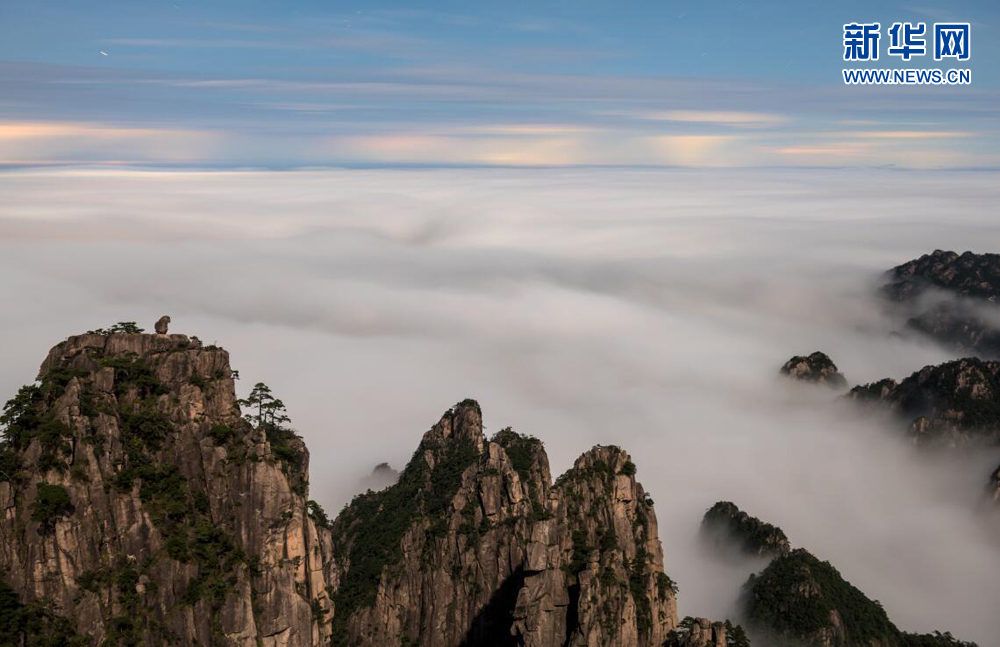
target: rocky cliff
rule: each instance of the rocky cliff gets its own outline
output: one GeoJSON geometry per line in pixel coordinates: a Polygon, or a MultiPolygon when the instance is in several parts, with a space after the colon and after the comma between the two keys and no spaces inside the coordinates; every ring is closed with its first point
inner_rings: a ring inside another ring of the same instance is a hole
{"type": "Polygon", "coordinates": [[[395,485],[359,496],[332,522],[316,503],[308,500],[308,454],[300,438],[273,420],[252,424],[242,417],[227,352],[180,335],[98,331],[57,344],[43,362],[37,383],[24,387],[3,409],[4,442],[0,445],[0,621],[0,644],[301,646],[312,645],[522,645],[543,647],[573,645],[659,646],[677,626],[675,587],[664,571],[653,503],[635,479],[635,467],[624,450],[595,446],[553,483],[542,442],[507,429],[486,440],[478,404],[466,400],[448,411],[425,436],[395,485]]]}
{"type": "Polygon", "coordinates": [[[334,547],[345,555],[335,596],[334,644],[397,645],[660,645],[677,623],[674,585],[664,572],[652,502],[634,478],[635,468],[626,453],[615,447],[596,447],[580,457],[572,468],[553,483],[541,442],[505,429],[488,441],[483,436],[479,405],[467,400],[451,410],[426,435],[395,486],[357,497],[333,524],[334,547]]]}
{"type": "Polygon", "coordinates": [[[730,621],[720,622],[714,622],[705,618],[685,617],[679,624],[678,628],[669,635],[663,647],[749,647],[750,643],[748,638],[742,627],[738,625],[733,625],[730,621]]]}
{"type": "Polygon", "coordinates": [[[279,646],[317,644],[329,638],[329,627],[316,620],[318,611],[330,609],[328,590],[335,583],[330,535],[322,533],[307,513],[306,490],[308,453],[295,436],[271,437],[241,419],[227,352],[177,335],[98,333],[73,337],[53,348],[41,366],[37,384],[24,387],[5,409],[5,479],[0,485],[0,570],[19,598],[69,620],[88,644],[144,644],[279,646]]]}
{"type": "Polygon", "coordinates": [[[1000,295],[1000,255],[992,254],[957,253],[949,251],[936,250],[931,253],[896,267],[888,272],[881,292],[893,303],[892,311],[904,319],[909,330],[926,335],[953,349],[986,357],[1000,357],[1000,310],[996,301],[1000,295]]]}

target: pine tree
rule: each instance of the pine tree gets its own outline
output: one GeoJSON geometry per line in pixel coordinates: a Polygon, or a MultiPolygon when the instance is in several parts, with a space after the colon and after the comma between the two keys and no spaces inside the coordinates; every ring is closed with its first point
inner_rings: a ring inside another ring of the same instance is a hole
{"type": "Polygon", "coordinates": [[[238,400],[240,406],[252,410],[245,414],[244,418],[258,429],[283,429],[285,424],[290,421],[282,400],[275,398],[270,388],[262,382],[258,382],[254,386],[247,398],[238,400]]]}

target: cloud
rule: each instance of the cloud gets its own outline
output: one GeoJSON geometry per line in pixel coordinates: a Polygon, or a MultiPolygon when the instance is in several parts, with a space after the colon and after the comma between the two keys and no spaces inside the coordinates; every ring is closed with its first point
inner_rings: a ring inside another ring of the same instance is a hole
{"type": "Polygon", "coordinates": [[[639,113],[640,117],[652,120],[745,127],[757,127],[778,125],[788,121],[788,117],[776,114],[744,112],[697,110],[676,110],[672,111],[639,113]]]}
{"type": "MultiPolygon", "coordinates": [[[[831,561],[907,630],[947,629],[986,645],[1000,639],[984,601],[1000,598],[1000,554],[973,509],[996,455],[958,461],[918,457],[895,435],[836,406],[827,395],[775,380],[778,366],[793,354],[827,351],[853,383],[904,374],[950,357],[947,351],[889,336],[895,326],[868,297],[868,283],[880,271],[934,248],[978,250],[996,234],[997,173],[871,170],[561,169],[230,171],[37,170],[0,172],[0,288],[9,304],[0,332],[8,340],[0,389],[10,394],[33,376],[48,346],[69,334],[126,319],[149,323],[169,312],[176,329],[228,347],[246,385],[263,379],[281,395],[312,452],[311,496],[336,511],[376,462],[405,463],[421,435],[449,405],[467,396],[481,400],[490,432],[509,424],[546,441],[556,474],[592,443],[617,443],[630,451],[655,502],[668,573],[681,584],[681,612],[722,617],[747,570],[722,571],[700,557],[693,540],[701,513],[717,499],[729,499],[784,528],[794,542],[831,561]]],[[[663,148],[691,160],[723,154],[730,141],[663,141],[663,148]]],[[[394,142],[413,151],[436,141],[394,142]]]]}
{"type": "Polygon", "coordinates": [[[96,162],[119,161],[156,161],[164,163],[195,162],[205,159],[217,145],[218,133],[180,129],[124,127],[82,122],[58,122],[0,121],[0,164],[31,164],[74,161],[96,162]]]}
{"type": "MultiPolygon", "coordinates": [[[[701,513],[717,499],[729,499],[785,529],[792,541],[831,561],[907,630],[947,629],[981,644],[997,644],[1000,634],[983,601],[1000,598],[1000,552],[974,511],[987,474],[1000,458],[988,453],[969,461],[917,457],[899,437],[836,406],[827,395],[777,381],[777,367],[794,353],[828,351],[852,383],[905,374],[951,356],[944,350],[889,336],[895,326],[868,297],[868,282],[884,269],[935,248],[980,250],[996,234],[997,173],[878,170],[562,169],[341,170],[224,172],[42,169],[0,172],[0,287],[9,305],[0,332],[8,340],[0,388],[9,395],[33,376],[48,346],[67,335],[122,320],[152,321],[168,312],[176,329],[228,347],[246,385],[263,379],[281,396],[312,451],[311,496],[336,511],[375,463],[405,464],[421,435],[447,407],[466,396],[480,399],[490,432],[509,425],[545,440],[556,474],[594,443],[616,443],[630,451],[656,504],[667,572],[679,582],[681,613],[725,616],[746,570],[722,571],[700,557],[693,540],[701,513]]],[[[672,155],[711,159],[733,142],[686,140],[661,143],[672,155]]],[[[412,151],[436,141],[394,142],[412,151]]]]}
{"type": "Polygon", "coordinates": [[[700,167],[705,166],[739,166],[749,162],[745,153],[741,154],[740,145],[744,140],[732,136],[712,135],[676,135],[652,137],[648,139],[657,152],[660,161],[669,165],[700,167]]]}

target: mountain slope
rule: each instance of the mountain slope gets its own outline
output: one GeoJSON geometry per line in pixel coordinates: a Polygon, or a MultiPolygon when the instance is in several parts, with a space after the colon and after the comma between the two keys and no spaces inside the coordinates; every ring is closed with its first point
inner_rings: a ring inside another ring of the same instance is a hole
{"type": "Polygon", "coordinates": [[[751,576],[744,588],[744,604],[746,621],[754,640],[772,647],[977,647],[974,643],[962,642],[952,637],[950,633],[913,634],[900,631],[890,620],[879,602],[871,599],[843,578],[837,569],[800,548],[775,558],[760,574],[751,576]]]}

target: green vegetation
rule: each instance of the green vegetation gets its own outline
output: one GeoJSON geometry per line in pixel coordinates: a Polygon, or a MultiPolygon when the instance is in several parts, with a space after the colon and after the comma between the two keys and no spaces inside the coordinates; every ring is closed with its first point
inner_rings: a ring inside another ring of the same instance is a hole
{"type": "MultiPolygon", "coordinates": [[[[532,508],[531,519],[536,520],[544,520],[552,517],[552,513],[545,508],[541,500],[541,493],[537,492],[531,472],[540,457],[544,457],[544,447],[541,441],[533,436],[519,434],[508,427],[498,432],[491,438],[491,442],[496,443],[503,447],[514,469],[518,474],[522,486],[526,488],[532,508]]],[[[489,469],[496,471],[493,467],[489,469]]]]}
{"type": "Polygon", "coordinates": [[[13,589],[4,581],[0,579],[0,647],[90,647],[94,644],[91,637],[77,634],[71,622],[65,618],[54,614],[49,605],[39,602],[22,603],[13,589]]]}
{"type": "Polygon", "coordinates": [[[296,493],[303,494],[306,479],[305,468],[305,455],[299,438],[294,431],[286,426],[290,420],[286,413],[286,407],[280,399],[275,398],[271,390],[265,383],[257,382],[248,397],[238,401],[239,405],[251,410],[244,415],[245,420],[259,430],[263,430],[270,446],[272,454],[281,462],[286,473],[296,478],[299,489],[296,493]]]}
{"type": "Polygon", "coordinates": [[[943,633],[935,631],[933,634],[921,634],[923,635],[904,633],[901,636],[900,647],[978,647],[977,643],[961,641],[954,638],[950,632],[943,633]]]}
{"type": "Polygon", "coordinates": [[[52,485],[45,483],[38,483],[35,500],[31,504],[31,519],[40,524],[39,533],[44,534],[51,533],[54,529],[57,520],[73,513],[74,507],[67,491],[62,485],[52,485]]]}
{"type": "Polygon", "coordinates": [[[222,446],[227,444],[235,435],[235,431],[231,426],[217,423],[212,425],[207,432],[208,435],[217,446],[222,446]]]}
{"type": "MultiPolygon", "coordinates": [[[[144,508],[164,538],[166,556],[173,560],[197,564],[197,574],[181,597],[185,604],[194,604],[203,598],[210,601],[212,630],[216,637],[221,637],[221,619],[219,614],[227,594],[236,583],[239,566],[248,560],[224,530],[212,518],[207,494],[190,484],[176,465],[161,462],[154,454],[163,447],[173,430],[172,420],[158,406],[157,397],[167,392],[150,367],[140,358],[133,354],[100,359],[101,365],[115,369],[115,394],[129,397],[120,399],[118,412],[125,462],[111,482],[119,491],[129,491],[138,483],[138,493],[144,508]]],[[[134,569],[127,565],[118,565],[113,577],[121,605],[127,612],[113,619],[109,637],[111,644],[138,645],[144,630],[154,621],[145,615],[132,582],[134,569]]],[[[233,430],[217,424],[207,432],[216,441],[230,436],[233,430]]]]}
{"type": "Polygon", "coordinates": [[[21,460],[19,454],[8,441],[0,441],[0,482],[5,482],[14,481],[18,478],[21,468],[21,460]]]}
{"type": "Polygon", "coordinates": [[[245,419],[257,428],[265,428],[269,426],[279,426],[290,421],[285,412],[285,407],[282,401],[274,397],[270,388],[262,382],[257,382],[248,397],[238,401],[240,406],[252,409],[245,415],[245,419]]]}
{"type": "Polygon", "coordinates": [[[36,385],[27,385],[20,388],[16,395],[7,401],[0,416],[0,423],[3,427],[3,433],[4,441],[14,450],[21,450],[26,448],[33,436],[33,432],[42,422],[40,409],[43,398],[42,389],[36,385]]]}
{"type": "Polygon", "coordinates": [[[803,549],[798,549],[788,554],[775,558],[760,575],[750,577],[745,586],[747,618],[755,631],[767,637],[770,644],[781,645],[791,641],[808,641],[820,631],[830,626],[830,613],[836,610],[839,614],[844,628],[854,644],[896,644],[900,634],[878,602],[870,600],[859,590],[841,577],[840,573],[828,562],[819,560],[803,549]]]}
{"type": "Polygon", "coordinates": [[[306,505],[307,507],[307,515],[319,526],[323,528],[330,529],[331,527],[331,523],[329,518],[320,504],[313,500],[309,500],[306,505]]]}
{"type": "MultiPolygon", "coordinates": [[[[63,472],[69,467],[64,456],[73,449],[70,440],[73,435],[72,430],[47,409],[65,390],[71,380],[88,375],[86,371],[65,367],[55,367],[48,371],[39,384],[26,385],[20,388],[15,396],[6,402],[0,415],[0,428],[2,435],[0,442],[0,480],[8,481],[17,479],[22,467],[20,455],[33,441],[38,441],[40,450],[36,465],[37,469],[43,473],[53,469],[63,472]]],[[[81,392],[81,410],[85,409],[85,403],[81,392]]]]}
{"type": "Polygon", "coordinates": [[[115,394],[120,397],[130,388],[134,388],[137,392],[137,396],[141,399],[166,394],[169,390],[160,383],[151,367],[140,357],[133,352],[120,355],[100,358],[99,363],[101,367],[109,367],[114,370],[115,394]]]}
{"type": "Polygon", "coordinates": [[[727,633],[726,647],[750,647],[750,640],[742,626],[738,624],[734,625],[728,618],[725,622],[727,633]]]}
{"type": "Polygon", "coordinates": [[[432,537],[442,536],[447,528],[447,522],[451,515],[450,504],[460,486],[463,472],[478,459],[478,451],[471,441],[453,439],[439,445],[423,441],[395,484],[378,492],[370,491],[355,498],[333,524],[336,551],[349,553],[349,568],[334,597],[333,645],[347,644],[347,621],[358,608],[369,607],[374,603],[380,579],[385,568],[398,563],[402,559],[401,539],[418,517],[425,517],[431,521],[429,533],[432,537]],[[434,469],[429,470],[423,456],[425,451],[435,451],[437,458],[434,469]]]}
{"type": "Polygon", "coordinates": [[[530,471],[536,460],[538,453],[543,450],[542,442],[533,436],[519,434],[508,427],[498,432],[491,438],[491,442],[499,444],[504,450],[510,460],[512,465],[522,482],[528,482],[530,478],[530,471]]]}
{"type": "Polygon", "coordinates": [[[661,572],[657,574],[657,586],[659,595],[661,599],[665,599],[669,592],[675,595],[679,592],[679,588],[675,581],[666,574],[661,572]]]}
{"type": "Polygon", "coordinates": [[[136,334],[144,332],[144,329],[138,326],[136,322],[129,321],[125,322],[119,322],[109,327],[108,329],[100,328],[86,332],[89,334],[98,334],[106,336],[119,333],[132,334],[136,334]]]}
{"type": "Polygon", "coordinates": [[[861,645],[877,644],[895,647],[977,647],[974,643],[959,641],[949,633],[913,634],[902,632],[890,621],[880,603],[870,599],[843,578],[829,562],[821,561],[801,548],[775,559],[759,576],[751,576],[745,586],[746,614],[754,634],[775,647],[810,644],[819,631],[830,628],[830,613],[837,610],[850,644],[861,645]]]}
{"type": "Polygon", "coordinates": [[[724,552],[735,544],[742,552],[753,555],[775,555],[787,552],[789,543],[785,533],[778,527],[765,522],[742,511],[733,502],[721,501],[713,505],[704,515],[701,528],[703,538],[719,551],[724,552]]]}
{"type": "MultiPolygon", "coordinates": [[[[707,647],[750,647],[750,642],[742,626],[733,624],[727,619],[724,623],[726,631],[726,640],[725,645],[718,644],[710,640],[703,644],[707,647]]],[[[668,635],[663,647],[675,647],[683,643],[683,637],[691,632],[697,623],[697,619],[691,616],[687,616],[679,622],[677,630],[671,631],[668,635]]]]}
{"type": "Polygon", "coordinates": [[[631,477],[636,474],[636,467],[634,463],[630,461],[626,461],[623,465],[619,473],[631,477]]]}
{"type": "Polygon", "coordinates": [[[571,556],[569,562],[563,567],[567,574],[575,578],[586,568],[589,561],[590,553],[594,550],[588,545],[586,532],[579,528],[573,530],[571,534],[572,546],[571,556]]]}
{"type": "Polygon", "coordinates": [[[648,636],[652,626],[652,608],[646,586],[648,578],[646,571],[648,556],[644,540],[641,536],[636,536],[637,548],[635,558],[625,565],[629,575],[629,587],[636,609],[636,619],[638,632],[641,637],[648,636]]]}

